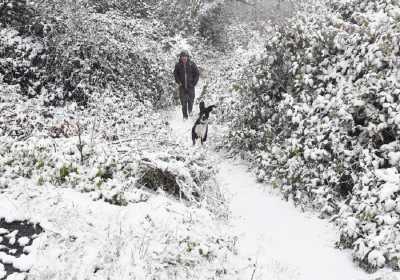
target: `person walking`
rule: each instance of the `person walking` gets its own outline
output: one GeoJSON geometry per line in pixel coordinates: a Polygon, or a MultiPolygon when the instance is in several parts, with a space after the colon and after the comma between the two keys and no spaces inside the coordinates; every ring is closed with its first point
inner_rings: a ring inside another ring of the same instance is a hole
{"type": "Polygon", "coordinates": [[[195,95],[195,87],[199,79],[199,72],[196,64],[192,61],[190,59],[189,53],[186,51],[182,51],[179,56],[179,61],[175,64],[174,75],[176,83],[179,85],[179,97],[181,102],[182,108],[183,118],[188,119],[189,114],[191,117],[195,95]]]}

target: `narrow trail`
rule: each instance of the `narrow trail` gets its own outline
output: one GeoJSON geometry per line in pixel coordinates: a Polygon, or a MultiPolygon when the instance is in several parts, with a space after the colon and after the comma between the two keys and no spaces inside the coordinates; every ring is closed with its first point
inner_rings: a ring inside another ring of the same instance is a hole
{"type": "MultiPolygon", "coordinates": [[[[218,171],[217,180],[228,199],[230,205],[232,230],[238,237],[238,255],[242,260],[237,263],[238,274],[237,279],[284,280],[353,280],[380,279],[365,273],[352,262],[349,251],[342,251],[334,248],[334,242],[337,238],[337,232],[333,226],[326,221],[319,219],[313,213],[303,213],[292,205],[284,201],[274,193],[270,186],[257,183],[254,176],[247,169],[244,163],[236,162],[226,158],[221,154],[214,151],[210,146],[202,147],[198,144],[194,149],[203,149],[206,154],[218,162],[218,171]]],[[[187,145],[188,149],[193,149],[190,138],[190,129],[195,120],[183,121],[178,107],[176,110],[170,113],[170,123],[173,134],[183,145],[187,145]]],[[[211,143],[213,135],[218,128],[211,126],[209,135],[211,143]]]]}

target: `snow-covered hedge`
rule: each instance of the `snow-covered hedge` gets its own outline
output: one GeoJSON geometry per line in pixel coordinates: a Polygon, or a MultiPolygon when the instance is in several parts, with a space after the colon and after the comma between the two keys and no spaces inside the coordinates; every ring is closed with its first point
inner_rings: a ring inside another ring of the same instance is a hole
{"type": "Polygon", "coordinates": [[[44,102],[48,105],[61,105],[69,101],[75,101],[86,107],[93,94],[101,93],[110,88],[125,95],[143,102],[149,101],[154,106],[162,106],[169,103],[166,96],[173,92],[173,79],[171,75],[171,59],[175,59],[176,53],[171,53],[180,34],[199,35],[213,42],[219,41],[224,23],[215,24],[219,4],[215,1],[155,1],[149,0],[127,1],[80,1],[76,2],[54,1],[34,1],[8,0],[1,4],[1,16],[0,43],[0,80],[10,85],[20,85],[18,91],[23,95],[30,97],[41,95],[45,97],[44,102]]]}
{"type": "Polygon", "coordinates": [[[34,15],[34,10],[28,5],[26,0],[4,0],[0,2],[0,27],[14,26],[18,28],[22,32],[27,30],[27,28],[31,22],[34,15]]]}
{"type": "MultiPolygon", "coordinates": [[[[0,32],[0,80],[10,85],[20,85],[19,92],[29,97],[41,95],[46,97],[45,104],[62,105],[66,101],[75,101],[86,107],[92,95],[110,88],[132,98],[145,102],[149,101],[154,107],[166,104],[165,95],[170,93],[173,80],[171,76],[168,61],[176,58],[169,51],[174,43],[169,36],[185,31],[182,24],[177,27],[172,24],[174,19],[186,20],[189,15],[171,16],[176,12],[169,3],[149,1],[122,2],[102,1],[110,7],[103,13],[97,13],[93,6],[102,4],[89,1],[76,2],[54,1],[35,1],[29,2],[12,0],[1,3],[2,25],[0,32]],[[135,12],[125,14],[130,9],[122,7],[126,4],[151,15],[143,18],[135,12]],[[21,23],[11,20],[20,14],[21,23]]],[[[180,9],[185,11],[186,5],[180,9]]]]}
{"type": "Polygon", "coordinates": [[[235,150],[245,150],[249,159],[258,167],[258,180],[271,179],[273,185],[281,189],[285,197],[301,205],[310,205],[320,210],[323,217],[332,217],[340,227],[341,235],[339,246],[353,249],[354,260],[367,270],[372,270],[388,265],[394,269],[400,269],[399,225],[400,213],[400,180],[399,175],[400,143],[399,139],[400,125],[400,74],[399,70],[400,52],[400,9],[398,2],[390,0],[372,0],[366,1],[353,0],[349,1],[330,1],[330,7],[323,3],[308,4],[290,20],[285,27],[278,27],[271,33],[262,58],[252,63],[242,81],[236,88],[240,95],[239,100],[232,105],[227,117],[232,118],[231,131],[224,143],[235,150]]]}
{"type": "MultiPolygon", "coordinates": [[[[137,41],[139,36],[130,35],[135,28],[138,32],[145,33],[140,29],[149,23],[133,20],[127,20],[118,16],[89,15],[76,17],[71,14],[71,22],[65,21],[53,27],[58,32],[53,32],[45,38],[45,44],[40,37],[22,35],[13,29],[2,29],[0,35],[0,61],[1,69],[0,73],[3,77],[3,81],[9,84],[19,84],[22,95],[33,96],[41,94],[47,97],[47,103],[57,105],[69,100],[74,100],[86,106],[93,92],[102,92],[108,87],[114,88],[125,94],[142,101],[149,101],[155,105],[159,105],[160,99],[164,91],[162,85],[166,71],[161,68],[158,61],[149,53],[144,53],[137,41]]],[[[154,26],[149,25],[145,27],[153,30],[154,36],[158,36],[154,26]]]]}

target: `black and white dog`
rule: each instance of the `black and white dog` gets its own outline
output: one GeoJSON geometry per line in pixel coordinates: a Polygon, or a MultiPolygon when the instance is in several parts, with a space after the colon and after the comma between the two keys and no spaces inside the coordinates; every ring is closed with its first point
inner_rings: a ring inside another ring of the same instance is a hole
{"type": "Polygon", "coordinates": [[[212,105],[208,107],[205,107],[205,104],[202,100],[199,105],[200,110],[199,117],[196,121],[192,129],[192,137],[193,145],[195,145],[196,139],[200,138],[201,144],[202,144],[206,141],[207,137],[208,129],[208,121],[209,115],[212,110],[212,109],[216,107],[215,105],[212,105]]]}

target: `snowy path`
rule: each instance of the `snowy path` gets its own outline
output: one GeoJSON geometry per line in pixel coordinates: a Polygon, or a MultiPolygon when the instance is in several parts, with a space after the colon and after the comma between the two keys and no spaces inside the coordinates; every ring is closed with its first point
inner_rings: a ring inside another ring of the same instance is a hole
{"type": "MultiPolygon", "coordinates": [[[[243,260],[237,264],[238,279],[298,280],[335,280],[342,279],[349,280],[380,279],[375,275],[368,275],[354,264],[348,251],[342,251],[334,248],[334,242],[337,238],[337,233],[333,226],[326,221],[319,219],[310,213],[303,213],[292,205],[284,201],[272,191],[268,185],[258,184],[253,176],[244,165],[225,158],[206,146],[205,151],[211,157],[217,158],[219,172],[217,179],[229,199],[232,216],[232,230],[238,235],[239,255],[243,260]]],[[[194,121],[183,121],[178,109],[169,117],[174,136],[181,139],[181,143],[191,149],[190,129],[194,121]]],[[[210,127],[210,139],[212,142],[213,127],[210,127]]],[[[199,144],[195,149],[202,149],[199,144]]]]}
{"type": "MultiPolygon", "coordinates": [[[[243,165],[233,163],[225,160],[221,162],[218,180],[226,190],[232,193],[231,208],[234,228],[239,234],[239,253],[248,256],[252,256],[257,264],[254,279],[282,279],[292,280],[296,279],[307,280],[366,279],[366,274],[354,266],[348,253],[343,252],[334,248],[335,232],[326,222],[310,215],[303,214],[297,209],[277,196],[268,192],[269,187],[257,184],[252,176],[243,165]]],[[[243,279],[251,279],[254,268],[249,271],[243,271],[243,279]]]]}

